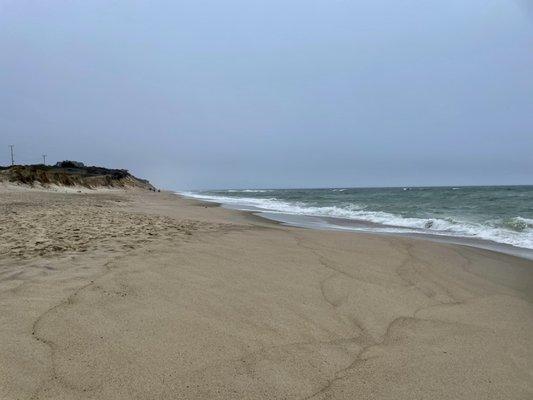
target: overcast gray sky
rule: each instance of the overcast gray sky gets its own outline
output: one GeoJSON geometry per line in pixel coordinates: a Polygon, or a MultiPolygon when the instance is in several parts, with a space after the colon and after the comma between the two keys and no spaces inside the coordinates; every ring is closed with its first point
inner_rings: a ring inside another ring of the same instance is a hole
{"type": "Polygon", "coordinates": [[[531,0],[402,0],[291,0],[48,1],[0,0],[0,165],[9,163],[9,144],[15,144],[17,162],[37,163],[46,152],[50,161],[73,159],[87,163],[128,169],[162,187],[174,189],[272,187],[309,187],[492,184],[533,184],[533,9],[531,0]]]}

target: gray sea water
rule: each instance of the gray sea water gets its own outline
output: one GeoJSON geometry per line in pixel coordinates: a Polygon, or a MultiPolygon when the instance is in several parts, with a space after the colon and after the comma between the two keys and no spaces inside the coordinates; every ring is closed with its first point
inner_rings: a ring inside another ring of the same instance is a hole
{"type": "Polygon", "coordinates": [[[533,249],[533,186],[492,186],[488,187],[417,187],[395,188],[341,188],[319,189],[253,189],[186,192],[180,194],[200,199],[221,203],[236,208],[260,212],[269,217],[292,224],[343,229],[371,231],[386,233],[407,233],[459,238],[467,238],[496,243],[527,249],[533,249]]]}

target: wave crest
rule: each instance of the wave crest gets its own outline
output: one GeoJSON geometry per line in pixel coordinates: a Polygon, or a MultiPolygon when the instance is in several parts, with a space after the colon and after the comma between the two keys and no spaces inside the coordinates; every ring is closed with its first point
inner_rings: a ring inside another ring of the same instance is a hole
{"type": "MultiPolygon", "coordinates": [[[[244,207],[252,207],[258,210],[287,214],[324,217],[329,217],[368,222],[381,225],[387,228],[396,228],[398,232],[426,233],[430,234],[461,237],[472,237],[526,248],[533,249],[533,220],[521,217],[517,217],[498,223],[491,222],[481,223],[457,220],[452,218],[423,218],[407,217],[382,211],[369,210],[365,205],[350,203],[334,206],[312,206],[303,202],[290,202],[281,200],[274,197],[266,198],[237,197],[217,196],[191,192],[184,192],[178,194],[203,200],[244,207]]],[[[355,228],[356,229],[373,230],[369,228],[355,228]]],[[[394,233],[393,229],[388,230],[394,233]]]]}
{"type": "Polygon", "coordinates": [[[510,218],[502,221],[501,226],[505,227],[517,232],[523,232],[529,229],[533,228],[533,220],[531,219],[524,218],[520,217],[516,217],[514,218],[510,218]]]}

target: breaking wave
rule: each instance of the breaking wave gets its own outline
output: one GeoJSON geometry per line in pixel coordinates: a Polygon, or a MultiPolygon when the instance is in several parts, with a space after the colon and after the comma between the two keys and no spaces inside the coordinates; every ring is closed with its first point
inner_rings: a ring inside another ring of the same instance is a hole
{"type": "MultiPolygon", "coordinates": [[[[369,210],[366,205],[353,203],[334,206],[311,206],[303,202],[291,202],[278,199],[274,197],[264,198],[242,197],[232,197],[191,192],[180,192],[181,195],[198,199],[236,206],[237,208],[296,215],[339,218],[357,221],[363,221],[381,225],[381,231],[422,233],[447,236],[476,238],[526,248],[533,249],[533,219],[523,218],[519,216],[504,220],[489,220],[482,223],[449,218],[419,218],[407,217],[377,210],[369,210]]],[[[370,227],[358,228],[353,229],[371,231],[377,229],[370,227]]]]}

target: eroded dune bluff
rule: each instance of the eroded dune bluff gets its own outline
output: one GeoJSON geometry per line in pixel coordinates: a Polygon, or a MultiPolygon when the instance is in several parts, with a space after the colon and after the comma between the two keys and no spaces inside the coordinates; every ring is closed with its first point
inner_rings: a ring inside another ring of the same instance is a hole
{"type": "Polygon", "coordinates": [[[8,167],[0,167],[0,182],[9,182],[19,184],[49,186],[47,185],[70,186],[79,186],[88,188],[109,187],[123,188],[134,187],[150,190],[155,190],[154,186],[147,180],[141,179],[134,176],[124,169],[111,169],[93,166],[84,166],[82,163],[70,161],[64,161],[53,166],[49,166],[40,164],[36,165],[16,165],[8,167]]]}

